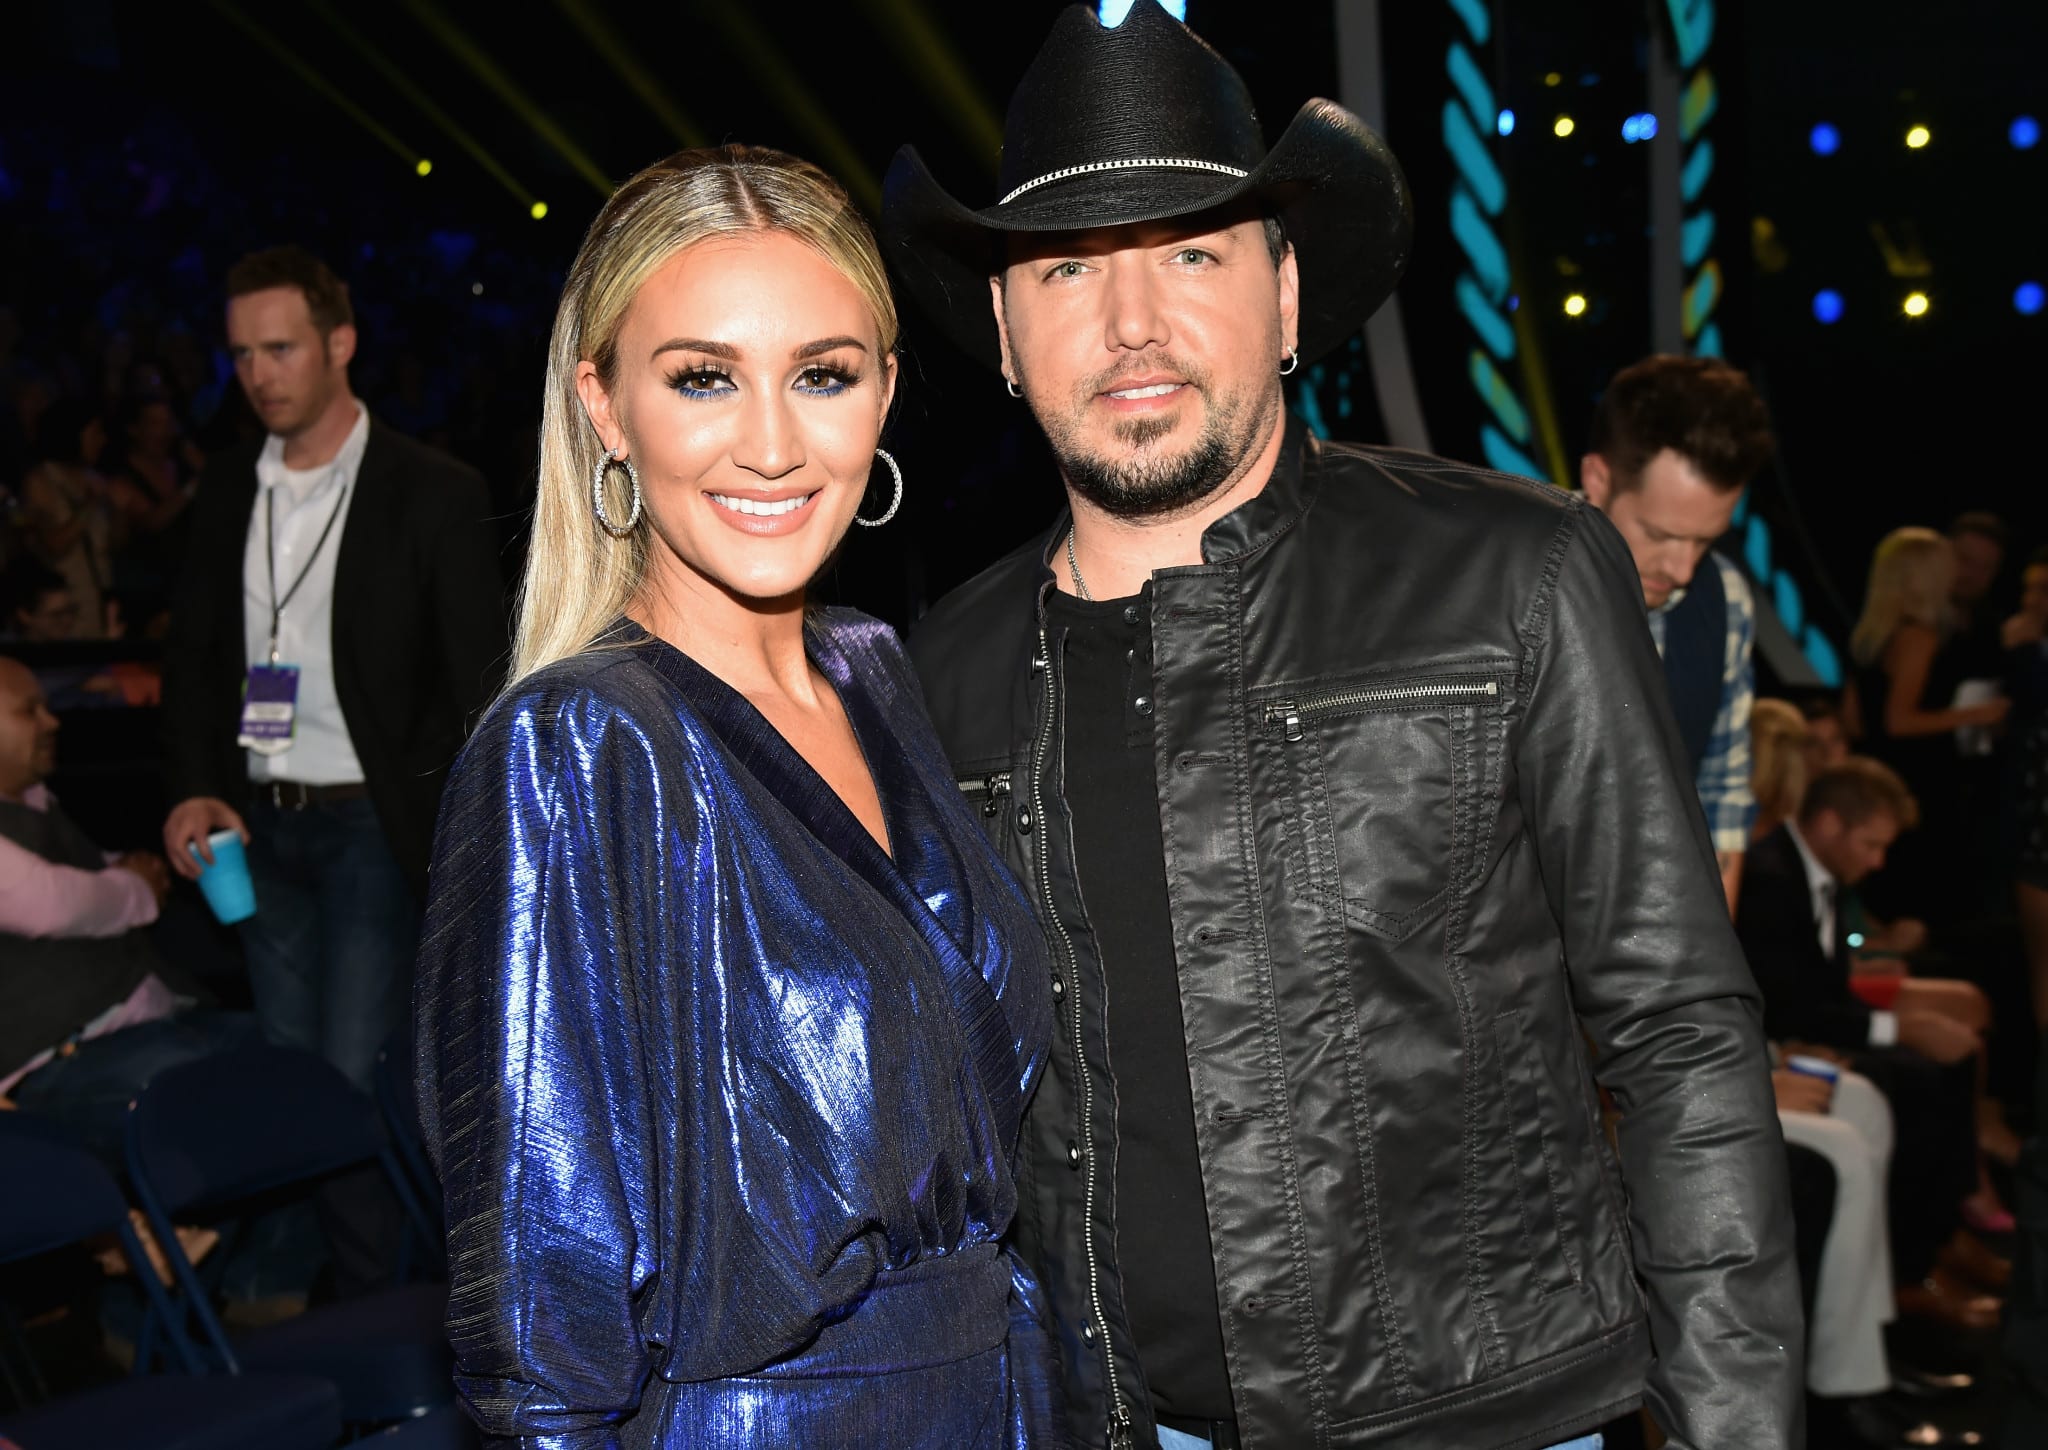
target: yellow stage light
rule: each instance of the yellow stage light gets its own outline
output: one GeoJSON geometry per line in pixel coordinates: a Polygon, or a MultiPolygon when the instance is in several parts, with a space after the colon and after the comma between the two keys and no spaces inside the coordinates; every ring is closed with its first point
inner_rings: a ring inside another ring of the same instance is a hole
{"type": "Polygon", "coordinates": [[[1921,149],[1927,146],[1931,140],[1931,133],[1928,127],[1924,125],[1915,125],[1908,130],[1905,137],[1905,144],[1910,149],[1921,149]]]}
{"type": "Polygon", "coordinates": [[[1555,135],[1560,138],[1569,137],[1575,129],[1575,121],[1568,115],[1559,115],[1554,122],[1553,129],[1555,135]]]}
{"type": "Polygon", "coordinates": [[[1582,315],[1587,309],[1587,299],[1581,294],[1574,293],[1567,296],[1563,303],[1563,309],[1567,316],[1576,318],[1582,315]]]}
{"type": "Polygon", "coordinates": [[[548,213],[548,208],[546,203],[542,201],[534,201],[530,209],[530,214],[533,219],[538,220],[545,218],[548,213]]]}
{"type": "Polygon", "coordinates": [[[1926,293],[1916,291],[1906,297],[1903,304],[1903,309],[1906,315],[1913,318],[1923,317],[1930,309],[1930,301],[1926,293]]]}
{"type": "Polygon", "coordinates": [[[1563,78],[1560,72],[1553,71],[1546,74],[1544,78],[1544,84],[1548,87],[1558,87],[1562,82],[1563,78]]]}
{"type": "Polygon", "coordinates": [[[416,162],[415,169],[417,175],[421,177],[427,177],[432,172],[432,161],[423,157],[416,162]]]}

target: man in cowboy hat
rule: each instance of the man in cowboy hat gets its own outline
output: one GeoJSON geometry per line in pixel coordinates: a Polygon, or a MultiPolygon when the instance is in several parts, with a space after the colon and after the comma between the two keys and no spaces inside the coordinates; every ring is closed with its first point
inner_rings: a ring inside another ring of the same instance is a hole
{"type": "Polygon", "coordinates": [[[1543,1447],[1576,1440],[1645,1399],[1676,1447],[1786,1447],[1800,1443],[1801,1330],[1783,1162],[1754,990],[1729,923],[1624,543],[1598,513],[1563,491],[1408,452],[1320,443],[1284,414],[1280,377],[1351,335],[1395,286],[1412,236],[1410,197],[1382,140],[1335,104],[1310,101],[1268,151],[1241,78],[1185,28],[1143,0],[1113,29],[1079,6],[1064,13],[1012,98],[996,204],[976,212],[947,196],[908,147],[889,172],[884,238],[904,283],[946,333],[1003,374],[1052,441],[1072,514],[937,606],[913,640],[931,707],[964,789],[1039,903],[1055,948],[1060,1031],[1020,1145],[1018,1236],[1048,1292],[1075,1436],[1087,1445],[1543,1447]],[[1617,1174],[1595,1083],[1619,1108],[1617,1174]]]}

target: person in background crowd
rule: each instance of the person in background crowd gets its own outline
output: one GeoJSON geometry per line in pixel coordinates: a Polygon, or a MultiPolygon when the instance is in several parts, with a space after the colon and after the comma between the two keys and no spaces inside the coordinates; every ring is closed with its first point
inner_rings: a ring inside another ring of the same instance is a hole
{"type": "Polygon", "coordinates": [[[1072,513],[935,607],[911,642],[953,769],[1017,871],[1038,883],[1065,1030],[1030,1114],[1019,1235],[1058,1314],[1071,1427],[1085,1446],[1313,1445],[1386,1438],[1422,1446],[1596,1444],[1601,1424],[1643,1399],[1676,1445],[1762,1449],[1799,1443],[1801,1337],[1786,1163],[1755,1006],[1639,599],[1645,586],[1612,524],[1579,496],[1426,456],[1320,441],[1286,413],[1282,377],[1345,342],[1393,289],[1410,252],[1409,192],[1382,140],[1333,102],[1310,100],[1268,150],[1242,78],[1159,5],[1139,4],[1114,28],[1080,5],[1065,9],[1009,104],[998,203],[976,212],[948,195],[907,147],[884,185],[891,259],[938,324],[1023,400],[1051,443],[1072,513]],[[1599,1132],[1596,1076],[1622,1103],[1619,1175],[1599,1132]]]}
{"type": "Polygon", "coordinates": [[[0,1100],[62,1123],[118,1171],[122,1160],[122,1114],[137,1088],[158,1070],[247,1042],[257,1030],[251,1016],[194,1007],[142,930],[155,920],[173,879],[162,857],[135,851],[111,858],[93,845],[47,789],[60,728],[33,674],[20,662],[0,656],[0,1100]]]}
{"type": "Polygon", "coordinates": [[[2005,677],[2014,708],[2008,765],[2010,789],[2006,794],[2015,842],[2015,886],[2018,912],[2028,957],[2030,985],[2037,1023],[2048,1030],[2048,547],[2030,557],[2023,574],[2020,607],[2003,625],[2001,642],[2006,652],[2005,677]]]}
{"type": "MultiPolygon", "coordinates": [[[[1898,777],[1880,762],[1856,756],[1812,780],[1797,815],[1750,851],[1736,925],[1763,997],[1766,1030],[1789,1051],[1837,1053],[1880,1087],[1895,1113],[1898,1169],[1891,1178],[1892,1239],[1901,1310],[1977,1328],[1995,1318],[1996,1309],[1935,1261],[1962,1216],[1988,1230],[2011,1228],[1985,1178],[1976,1146],[1979,1032],[1956,1015],[1949,984],[1896,979],[1889,1007],[1875,1007],[1852,987],[1854,967],[1846,920],[1852,888],[1881,865],[1890,846],[1918,818],[1915,802],[1898,777]]],[[[1951,1246],[1982,1263],[1981,1243],[1951,1246]]]]}
{"type": "Polygon", "coordinates": [[[128,406],[117,440],[121,453],[109,469],[111,504],[122,522],[124,541],[116,559],[116,575],[125,594],[147,601],[142,614],[154,612],[149,606],[168,598],[189,533],[187,513],[205,460],[196,447],[182,438],[182,427],[170,400],[158,396],[141,398],[128,406]]]}
{"type": "Polygon", "coordinates": [[[1954,518],[1946,533],[1956,562],[1949,595],[1954,617],[1954,639],[1941,656],[1953,678],[1933,681],[1937,689],[1946,682],[1950,687],[1966,678],[1998,678],[2002,651],[1999,641],[2001,614],[1992,595],[2002,576],[2011,533],[2003,520],[1987,511],[1968,511],[1954,518]]]}
{"type": "Polygon", "coordinates": [[[1954,544],[1930,529],[1911,527],[1893,530],[1874,552],[1863,609],[1850,638],[1861,749],[1895,769],[1930,818],[1893,856],[1888,870],[1871,887],[1871,897],[1889,909],[1939,924],[1972,895],[1969,882],[1958,878],[1973,856],[1959,844],[1970,824],[1953,813],[1962,778],[1955,731],[1968,727],[1996,728],[2005,719],[2010,703],[2002,697],[1963,706],[1952,705],[1956,676],[1943,656],[1955,634],[1956,617],[1951,598],[1956,568],[1954,544]]]}
{"type": "MultiPolygon", "coordinates": [[[[468,467],[374,423],[348,383],[357,338],[347,288],[319,259],[289,246],[244,257],[227,275],[227,336],[241,386],[269,432],[265,442],[218,455],[203,480],[165,661],[163,710],[172,801],[162,835],[173,869],[193,878],[210,858],[209,833],[233,829],[245,839],[258,910],[240,927],[256,1012],[270,1041],[319,1053],[367,1089],[379,1047],[406,1023],[428,853],[443,780],[469,727],[500,679],[508,644],[501,578],[485,483],[468,467]]],[[[396,1241],[395,1209],[372,1174],[356,1180],[373,1203],[349,1207],[330,1194],[328,1222],[342,1292],[380,1278],[368,1236],[396,1241]]]]}
{"type": "Polygon", "coordinates": [[[1752,761],[1752,789],[1758,809],[1750,834],[1751,843],[1766,838],[1797,814],[1811,772],[1811,729],[1801,709],[1787,701],[1774,699],[1757,699],[1751,714],[1752,761]]]}
{"type": "Polygon", "coordinates": [[[1832,692],[1813,692],[1803,696],[1796,702],[1807,723],[1806,743],[1808,778],[1839,764],[1851,754],[1850,734],[1842,696],[1832,692]]]}
{"type": "Polygon", "coordinates": [[[1596,409],[1579,479],[1586,498],[1612,520],[1632,551],[1673,708],[1712,836],[1727,900],[1733,908],[1756,805],[1750,786],[1750,712],[1754,696],[1755,610],[1747,582],[1738,569],[1710,548],[1728,529],[1744,489],[1775,448],[1767,409],[1744,373],[1717,358],[1658,355],[1640,361],[1614,376],[1596,409]]]}
{"type": "Polygon", "coordinates": [[[31,555],[14,560],[0,575],[0,637],[35,644],[57,643],[78,638],[81,609],[66,578],[31,555]]]}
{"type": "Polygon", "coordinates": [[[58,415],[44,419],[38,438],[43,455],[20,484],[21,507],[17,521],[27,552],[63,577],[78,611],[73,630],[74,638],[102,638],[108,633],[113,550],[118,538],[107,484],[98,467],[106,444],[106,427],[96,415],[56,409],[58,415]]]}

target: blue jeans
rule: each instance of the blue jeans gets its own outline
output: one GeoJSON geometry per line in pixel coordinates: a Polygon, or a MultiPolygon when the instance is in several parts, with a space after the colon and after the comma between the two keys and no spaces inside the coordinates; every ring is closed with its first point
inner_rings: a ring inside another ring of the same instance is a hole
{"type": "Polygon", "coordinates": [[[54,1059],[20,1081],[12,1096],[21,1110],[55,1121],[77,1136],[118,1178],[125,1176],[123,1139],[126,1105],[149,1079],[165,1069],[238,1047],[257,1038],[257,1024],[250,1014],[198,1009],[130,1027],[81,1043],[74,1053],[54,1059]]]}
{"type": "MultiPolygon", "coordinates": [[[[1163,1427],[1158,1428],[1160,1450],[1207,1450],[1210,1442],[1195,1436],[1163,1427]]],[[[1602,1450],[1604,1443],[1603,1437],[1596,1433],[1556,1446],[1552,1450],[1602,1450]]]]}
{"type": "Polygon", "coordinates": [[[370,1091],[376,1054],[386,1039],[409,1021],[412,968],[417,949],[420,906],[367,797],[292,810],[258,802],[247,815],[252,840],[247,852],[258,912],[240,927],[257,1017],[268,1041],[317,1053],[335,1065],[360,1089],[370,1091]]]}

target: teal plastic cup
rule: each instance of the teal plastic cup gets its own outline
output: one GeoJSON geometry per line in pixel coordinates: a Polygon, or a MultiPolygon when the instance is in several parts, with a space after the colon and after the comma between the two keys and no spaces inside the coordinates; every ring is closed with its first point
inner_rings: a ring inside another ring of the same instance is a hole
{"type": "Polygon", "coordinates": [[[232,829],[213,832],[207,840],[214,862],[207,866],[196,844],[187,846],[193,858],[201,867],[198,884],[211,910],[221,923],[232,925],[253,916],[256,910],[255,892],[240,834],[232,829]]]}

